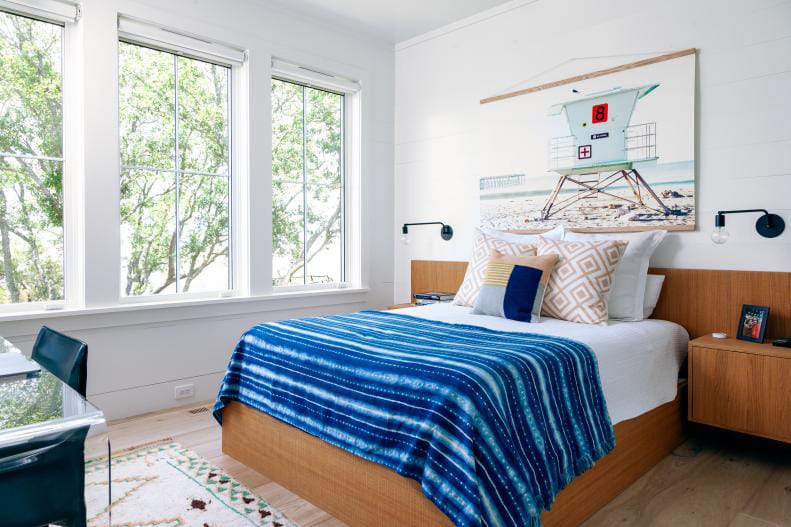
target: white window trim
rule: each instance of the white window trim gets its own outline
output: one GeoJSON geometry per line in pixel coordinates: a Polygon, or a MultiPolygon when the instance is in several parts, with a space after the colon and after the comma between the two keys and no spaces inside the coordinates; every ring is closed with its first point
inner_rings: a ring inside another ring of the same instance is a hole
{"type": "Polygon", "coordinates": [[[309,67],[273,58],[271,65],[272,78],[326,91],[342,94],[344,98],[343,117],[342,121],[344,148],[342,163],[343,177],[343,259],[344,280],[340,282],[272,286],[274,293],[287,292],[334,290],[351,288],[355,289],[361,286],[362,253],[361,248],[360,153],[360,131],[361,121],[360,114],[362,89],[359,82],[309,67]]]}
{"type": "Polygon", "coordinates": [[[361,87],[359,82],[348,78],[304,65],[286,61],[278,58],[273,58],[271,66],[273,76],[282,78],[324,90],[347,94],[353,94],[360,91],[361,87]]]}
{"type": "Polygon", "coordinates": [[[46,21],[61,24],[77,22],[81,15],[81,6],[77,1],[65,0],[0,0],[0,9],[6,11],[21,15],[40,19],[46,21]]]}
{"type": "Polygon", "coordinates": [[[162,25],[155,22],[123,14],[118,14],[118,33],[121,40],[128,39],[135,43],[161,49],[178,55],[182,55],[228,66],[239,66],[247,62],[247,51],[243,48],[230,44],[162,25]]]}
{"type": "MultiPolygon", "coordinates": [[[[74,307],[68,306],[61,310],[14,311],[0,314],[0,324],[11,322],[30,321],[39,322],[47,319],[112,314],[144,313],[149,312],[158,313],[146,317],[147,321],[125,318],[104,324],[95,319],[85,328],[134,325],[151,322],[151,318],[160,323],[176,320],[202,318],[202,316],[182,311],[194,308],[214,308],[204,316],[211,318],[219,316],[215,306],[238,306],[230,309],[233,313],[242,314],[250,313],[252,304],[261,304],[251,309],[255,312],[272,311],[280,311],[284,309],[298,309],[321,306],[336,306],[346,302],[339,299],[367,294],[370,290],[365,287],[343,289],[325,289],[314,291],[278,291],[266,294],[244,296],[228,298],[202,298],[180,297],[163,302],[159,301],[120,303],[115,305],[92,307],[74,307]],[[296,306],[287,304],[292,300],[308,299],[296,306]],[[314,300],[322,297],[327,300],[314,300]]],[[[363,297],[349,302],[361,303],[365,302],[363,297]]]]}
{"type": "Polygon", "coordinates": [[[79,4],[66,0],[0,0],[0,10],[14,15],[30,17],[62,28],[61,71],[61,88],[62,134],[61,157],[15,155],[6,153],[6,157],[57,161],[62,164],[63,228],[63,299],[31,302],[0,304],[0,317],[12,314],[24,314],[46,312],[58,312],[73,306],[81,306],[84,301],[82,275],[82,238],[80,228],[82,224],[82,208],[80,201],[81,178],[77,177],[80,172],[73,142],[79,137],[77,111],[73,96],[78,92],[79,73],[75,72],[70,60],[74,50],[75,36],[74,26],[80,15],[79,4]]]}
{"type": "MultiPolygon", "coordinates": [[[[145,36],[154,30],[167,31],[159,27],[138,19],[119,14],[118,42],[158,49],[177,56],[206,61],[229,68],[228,114],[230,119],[229,138],[228,175],[219,177],[229,177],[229,289],[192,292],[135,295],[125,296],[119,288],[118,305],[167,303],[191,300],[223,299],[243,296],[248,293],[248,266],[243,264],[246,252],[241,246],[249,242],[239,235],[246,232],[242,215],[235,209],[245,201],[246,185],[242,184],[241,170],[236,167],[240,158],[237,146],[239,137],[247,137],[246,121],[241,120],[237,106],[244,108],[243,104],[236,103],[242,93],[237,87],[247,78],[247,53],[242,51],[241,61],[228,59],[230,46],[223,44],[216,48],[201,45],[210,41],[175,30],[170,30],[178,39],[167,42],[165,37],[154,39],[145,36]],[[225,51],[225,55],[214,55],[210,51],[225,51]],[[144,34],[134,33],[132,29],[139,30],[144,34]]],[[[175,169],[156,169],[149,167],[137,167],[141,169],[176,173],[175,169]]],[[[120,165],[120,154],[119,150],[119,170],[130,169],[120,165]]],[[[181,170],[180,173],[197,173],[193,171],[181,170]]],[[[119,257],[119,276],[121,270],[119,257]]],[[[120,131],[120,120],[117,126],[120,131]]]]}

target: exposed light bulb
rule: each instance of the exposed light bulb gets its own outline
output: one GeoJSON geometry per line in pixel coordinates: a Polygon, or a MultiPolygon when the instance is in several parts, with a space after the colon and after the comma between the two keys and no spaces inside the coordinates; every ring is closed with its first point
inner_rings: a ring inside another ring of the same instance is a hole
{"type": "Polygon", "coordinates": [[[401,237],[401,243],[404,245],[409,245],[410,242],[408,234],[402,234],[401,237]]]}
{"type": "Polygon", "coordinates": [[[723,226],[724,227],[715,227],[711,234],[711,240],[716,244],[723,244],[727,242],[730,235],[727,229],[723,226]]]}

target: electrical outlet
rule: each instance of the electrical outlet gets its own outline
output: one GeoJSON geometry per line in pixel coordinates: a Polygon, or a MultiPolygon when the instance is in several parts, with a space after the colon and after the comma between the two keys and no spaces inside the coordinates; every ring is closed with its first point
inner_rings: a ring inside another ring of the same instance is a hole
{"type": "Polygon", "coordinates": [[[174,399],[182,399],[189,398],[194,396],[194,384],[186,384],[184,385],[175,386],[174,391],[174,399]]]}

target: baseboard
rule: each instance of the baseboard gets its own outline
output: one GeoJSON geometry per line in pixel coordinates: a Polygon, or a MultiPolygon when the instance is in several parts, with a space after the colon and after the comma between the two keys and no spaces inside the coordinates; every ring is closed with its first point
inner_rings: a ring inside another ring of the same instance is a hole
{"type": "Polygon", "coordinates": [[[186,405],[208,400],[213,400],[217,394],[225,372],[218,372],[200,376],[176,380],[100,394],[88,395],[89,400],[103,411],[108,421],[186,405]],[[179,399],[174,398],[174,387],[186,384],[194,384],[194,393],[192,397],[179,399]]]}

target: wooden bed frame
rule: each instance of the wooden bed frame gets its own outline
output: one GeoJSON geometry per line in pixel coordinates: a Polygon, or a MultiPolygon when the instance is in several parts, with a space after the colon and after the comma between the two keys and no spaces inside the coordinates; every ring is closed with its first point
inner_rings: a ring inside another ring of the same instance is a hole
{"type": "MultiPolygon", "coordinates": [[[[223,452],[262,473],[352,527],[396,526],[407,527],[450,526],[451,521],[423,495],[417,482],[379,465],[358,457],[240,403],[231,403],[223,411],[222,444],[223,452]]],[[[742,303],[770,306],[769,329],[772,335],[791,334],[791,273],[673,269],[652,269],[650,273],[666,275],[666,280],[654,317],[679,323],[688,330],[692,339],[715,330],[731,332],[736,328],[742,303]]],[[[633,419],[615,425],[616,448],[593,467],[575,480],[558,495],[552,509],[541,516],[545,527],[578,525],[601,508],[666,456],[685,439],[686,383],[682,382],[675,400],[633,419]]],[[[457,291],[463,279],[467,262],[412,261],[412,292],[430,290],[457,291]]]]}

